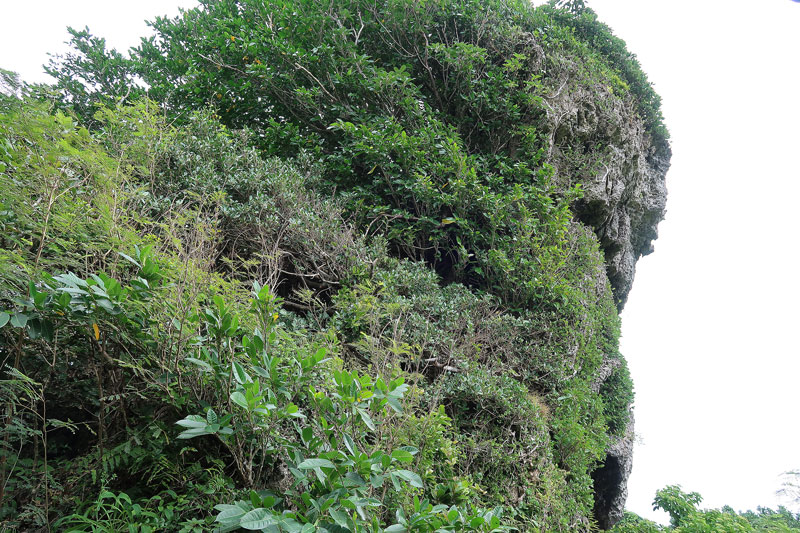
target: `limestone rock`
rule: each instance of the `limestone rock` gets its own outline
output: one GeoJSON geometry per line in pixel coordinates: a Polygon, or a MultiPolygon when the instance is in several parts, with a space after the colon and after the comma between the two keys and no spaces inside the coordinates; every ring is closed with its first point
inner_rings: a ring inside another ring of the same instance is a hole
{"type": "Polygon", "coordinates": [[[557,179],[567,187],[580,182],[584,196],[572,206],[578,219],[594,229],[605,255],[607,271],[618,308],[622,309],[632,286],[637,259],[653,251],[652,241],[657,238],[657,225],[664,217],[667,193],[664,179],[670,164],[671,151],[667,140],[653,138],[636,112],[635,103],[628,97],[617,96],[610,88],[599,84],[589,85],[575,66],[561,65],[564,71],[559,89],[554,91],[546,101],[551,132],[551,149],[549,160],[556,170],[557,179]]]}
{"type": "Polygon", "coordinates": [[[627,483],[632,467],[634,439],[634,422],[633,413],[631,412],[628,425],[623,436],[615,438],[608,447],[605,463],[592,474],[594,480],[595,498],[594,514],[599,527],[604,530],[610,529],[614,525],[621,520],[628,494],[627,483]]]}
{"type": "MultiPolygon", "coordinates": [[[[584,195],[572,205],[575,217],[595,232],[605,257],[605,267],[618,309],[622,310],[632,286],[637,259],[652,252],[658,224],[664,217],[667,193],[665,177],[670,165],[671,150],[668,142],[651,134],[637,112],[635,103],[629,95],[619,94],[602,82],[595,80],[569,57],[551,57],[551,91],[544,99],[550,136],[549,162],[554,168],[557,182],[565,189],[580,183],[584,195]]],[[[612,437],[604,463],[593,473],[595,497],[594,518],[602,529],[609,529],[622,518],[627,494],[627,481],[632,468],[634,433],[633,413],[622,437],[612,437]]],[[[597,392],[618,364],[616,358],[608,357],[595,372],[592,387],[597,392]]]]}

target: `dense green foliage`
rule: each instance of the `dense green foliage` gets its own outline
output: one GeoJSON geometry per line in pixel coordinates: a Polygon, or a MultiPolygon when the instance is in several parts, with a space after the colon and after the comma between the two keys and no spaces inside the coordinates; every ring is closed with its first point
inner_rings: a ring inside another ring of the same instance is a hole
{"type": "Polygon", "coordinates": [[[726,506],[721,509],[707,510],[698,510],[697,505],[703,501],[701,495],[695,492],[685,494],[680,486],[668,486],[657,492],[653,504],[654,510],[660,509],[670,514],[670,527],[663,527],[651,521],[644,519],[633,513],[626,513],[622,520],[612,529],[612,533],[654,533],[662,531],[669,531],[677,533],[711,533],[722,532],[726,533],[777,532],[788,533],[800,531],[800,513],[795,514],[781,506],[777,511],[767,508],[758,508],[757,512],[750,511],[737,513],[731,508],[726,506]]]}
{"type": "Polygon", "coordinates": [[[7,74],[0,108],[0,388],[6,401],[0,438],[0,522],[16,530],[120,531],[360,531],[586,531],[593,528],[593,472],[603,463],[609,442],[626,434],[633,395],[628,369],[618,350],[619,318],[597,238],[571,211],[581,192],[579,179],[557,179],[546,158],[556,140],[546,103],[567,68],[584,85],[625,102],[660,143],[665,137],[657,99],[632,56],[587,9],[531,8],[519,0],[346,2],[217,1],[152,24],[156,32],[126,58],[86,31],[72,31],[74,51],[48,67],[57,80],[53,87],[23,87],[7,74]]]}

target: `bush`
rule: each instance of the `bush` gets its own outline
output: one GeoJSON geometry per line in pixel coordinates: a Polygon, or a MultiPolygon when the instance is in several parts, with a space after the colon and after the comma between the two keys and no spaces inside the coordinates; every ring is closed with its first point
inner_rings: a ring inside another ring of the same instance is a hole
{"type": "Polygon", "coordinates": [[[58,85],[31,89],[3,72],[6,90],[0,100],[0,356],[4,366],[2,388],[13,401],[3,416],[0,513],[15,528],[117,528],[195,530],[203,527],[393,531],[590,530],[592,506],[591,478],[610,436],[625,429],[633,393],[624,363],[602,384],[596,374],[618,363],[619,320],[596,236],[573,216],[582,174],[556,175],[554,149],[589,173],[605,149],[557,134],[548,99],[564,76],[598,98],[596,105],[637,110],[654,137],[661,133],[658,103],[632,57],[577,1],[568,13],[515,0],[374,3],[352,0],[333,3],[223,0],[153,23],[158,37],[143,41],[130,58],[106,49],[104,40],[72,30],[75,51],[50,65],[58,85]],[[127,90],[138,76],[148,85],[127,90]]]}

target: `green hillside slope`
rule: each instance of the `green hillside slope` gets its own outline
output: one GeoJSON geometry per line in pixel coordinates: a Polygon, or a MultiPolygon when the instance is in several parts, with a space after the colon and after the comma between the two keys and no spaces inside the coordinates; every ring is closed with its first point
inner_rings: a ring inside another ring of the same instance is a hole
{"type": "Polygon", "coordinates": [[[664,207],[670,151],[656,96],[634,58],[591,11],[578,6],[533,8],[524,1],[220,1],[153,22],[156,33],[126,57],[86,31],[73,31],[74,51],[50,64],[55,86],[22,86],[7,72],[0,104],[0,389],[6,398],[0,440],[0,522],[19,531],[408,531],[585,531],[609,527],[621,519],[633,446],[632,383],[618,346],[619,318],[639,256],[648,252],[664,207]]]}

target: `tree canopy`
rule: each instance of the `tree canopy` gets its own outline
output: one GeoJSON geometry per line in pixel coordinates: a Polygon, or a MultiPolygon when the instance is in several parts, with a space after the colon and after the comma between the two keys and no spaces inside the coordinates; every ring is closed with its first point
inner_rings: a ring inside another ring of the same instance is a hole
{"type": "MultiPolygon", "coordinates": [[[[580,2],[534,8],[524,0],[338,1],[218,0],[151,23],[155,33],[125,55],[88,30],[71,30],[73,50],[49,64],[53,86],[27,86],[5,72],[0,107],[0,387],[6,401],[0,431],[0,524],[22,531],[258,531],[280,532],[591,531],[599,519],[597,482],[612,443],[631,442],[632,382],[619,348],[618,303],[606,273],[607,242],[576,213],[584,180],[615,154],[623,124],[650,154],[669,150],[657,97],[631,52],[580,2]]],[[[663,504],[678,510],[681,494],[663,504]]]]}

